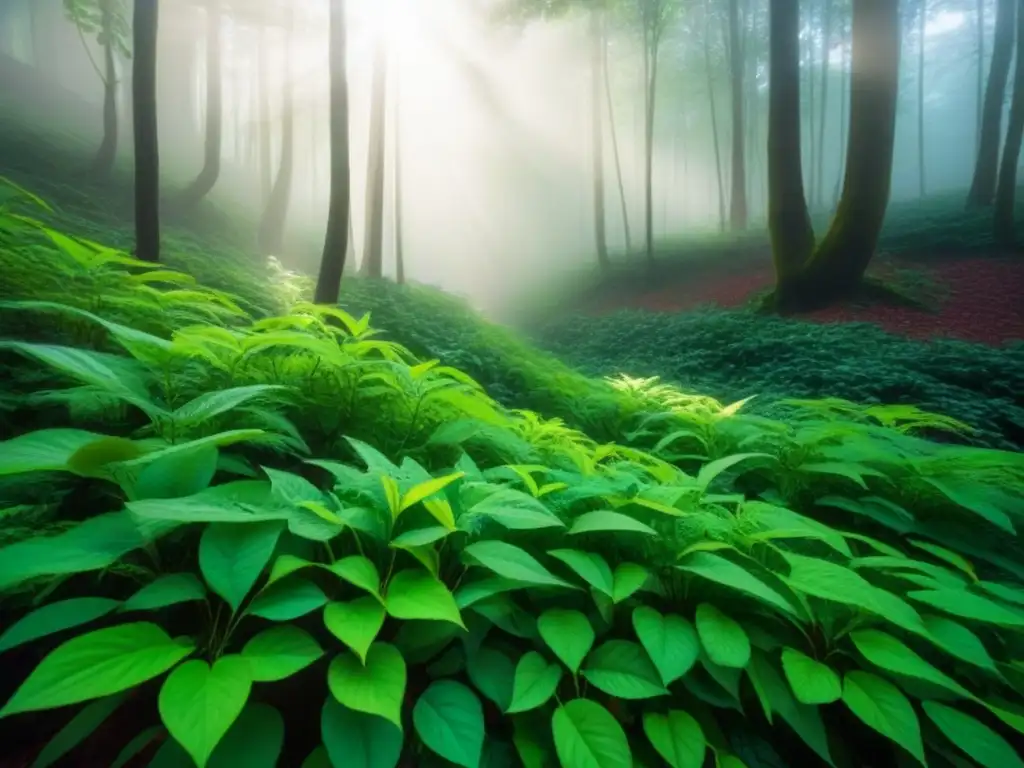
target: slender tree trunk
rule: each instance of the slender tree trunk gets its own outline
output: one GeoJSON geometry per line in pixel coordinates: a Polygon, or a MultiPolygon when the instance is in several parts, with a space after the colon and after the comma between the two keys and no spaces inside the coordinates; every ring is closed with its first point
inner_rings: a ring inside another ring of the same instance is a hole
{"type": "Polygon", "coordinates": [[[744,108],[744,49],[739,17],[739,0],[729,0],[729,48],[732,100],[732,154],[730,212],[730,226],[735,231],[746,229],[748,218],[748,207],[746,191],[747,171],[745,153],[744,108]]]}
{"type": "Polygon", "coordinates": [[[815,200],[814,207],[820,211],[824,206],[824,178],[825,132],[828,110],[828,87],[830,68],[830,56],[832,32],[832,18],[833,4],[832,0],[824,0],[822,30],[822,58],[820,74],[820,99],[817,143],[818,149],[816,168],[815,191],[815,200]]]}
{"type": "Polygon", "coordinates": [[[1017,50],[1012,98],[1006,138],[1001,161],[994,203],[994,235],[997,242],[1004,245],[1012,245],[1015,241],[1015,229],[1014,214],[1018,164],[1024,132],[1024,0],[1018,0],[1016,39],[1017,50]]]}
{"type": "Polygon", "coordinates": [[[200,173],[182,195],[182,203],[188,207],[199,203],[215,186],[219,178],[221,167],[223,136],[223,87],[222,42],[223,10],[221,0],[208,0],[206,7],[207,26],[206,33],[206,98],[204,164],[200,173]]]}
{"type": "Polygon", "coordinates": [[[721,153],[715,96],[715,88],[710,49],[710,16],[708,0],[705,0],[704,10],[705,18],[703,47],[709,102],[711,125],[716,172],[718,197],[719,229],[724,231],[726,219],[725,190],[723,177],[721,153]]]}
{"type": "Polygon", "coordinates": [[[385,185],[386,109],[387,97],[388,53],[384,40],[380,39],[376,44],[374,53],[367,176],[365,200],[366,210],[366,229],[364,233],[364,254],[362,266],[363,275],[373,278],[380,278],[383,274],[383,228],[385,185]]]}
{"type": "Polygon", "coordinates": [[[602,70],[609,123],[609,133],[611,141],[621,208],[624,231],[625,246],[627,256],[632,253],[632,242],[626,194],[619,148],[617,128],[613,101],[607,52],[607,44],[602,48],[602,70]]]}
{"type": "MultiPolygon", "coordinates": [[[[777,283],[780,289],[791,284],[811,255],[814,247],[814,235],[804,193],[801,148],[801,85],[800,16],[798,4],[789,0],[771,0],[769,8],[770,39],[769,44],[768,183],[768,219],[777,283]]],[[[783,302],[786,297],[777,295],[777,302],[783,302]]]]}
{"type": "Polygon", "coordinates": [[[330,151],[331,155],[330,200],[326,234],[314,299],[317,304],[337,304],[348,249],[351,219],[350,210],[349,117],[347,71],[346,0],[331,0],[329,29],[330,93],[330,151]]]}
{"type": "Polygon", "coordinates": [[[810,2],[807,11],[807,25],[809,32],[807,47],[807,106],[808,163],[807,174],[808,192],[807,201],[810,208],[814,212],[818,197],[815,185],[815,170],[817,166],[818,152],[815,131],[816,101],[815,74],[815,49],[816,45],[814,29],[816,2],[810,2]]]}
{"type": "Polygon", "coordinates": [[[846,39],[845,21],[842,28],[843,43],[842,48],[842,57],[840,85],[840,130],[839,141],[840,155],[833,193],[832,206],[833,211],[837,208],[846,166],[845,162],[847,145],[848,119],[847,115],[850,96],[849,88],[850,82],[850,47],[846,39]]]}
{"type": "Polygon", "coordinates": [[[401,101],[401,82],[396,72],[394,102],[395,100],[393,130],[394,134],[393,145],[394,152],[393,189],[395,256],[395,280],[397,284],[404,284],[406,279],[404,248],[404,220],[402,184],[403,180],[402,163],[403,150],[402,144],[401,101]]]}
{"type": "Polygon", "coordinates": [[[853,0],[853,14],[850,131],[844,187],[836,214],[828,231],[810,260],[796,275],[780,281],[777,292],[778,306],[782,311],[811,309],[826,305],[856,290],[874,253],[881,230],[890,193],[898,95],[901,38],[899,3],[892,0],[853,0]]]}
{"type": "Polygon", "coordinates": [[[260,186],[262,203],[265,207],[269,202],[273,183],[272,178],[272,142],[270,108],[270,95],[267,57],[269,49],[266,26],[261,24],[259,28],[258,50],[256,54],[257,67],[258,117],[259,122],[258,131],[260,186]]]}
{"type": "Polygon", "coordinates": [[[978,52],[976,80],[976,113],[975,155],[977,156],[980,146],[982,127],[984,79],[985,43],[985,0],[977,0],[976,18],[977,32],[977,48],[978,52]]]}
{"type": "Polygon", "coordinates": [[[281,147],[279,167],[260,224],[258,236],[260,250],[266,255],[280,255],[284,242],[285,225],[291,201],[295,159],[295,143],[294,130],[295,122],[294,79],[292,75],[293,53],[292,49],[294,29],[294,17],[289,13],[285,35],[285,76],[283,80],[281,123],[281,147]]]}
{"type": "Polygon", "coordinates": [[[644,119],[645,135],[644,158],[645,214],[645,248],[648,265],[654,264],[653,203],[653,162],[658,66],[658,57],[660,41],[658,31],[649,24],[645,32],[645,112],[644,119]]]}
{"type": "Polygon", "coordinates": [[[609,267],[609,259],[607,241],[605,195],[604,152],[602,96],[602,69],[606,44],[602,7],[595,5],[590,13],[591,61],[591,114],[593,193],[595,240],[598,262],[601,268],[605,270],[609,267]]]}
{"type": "Polygon", "coordinates": [[[134,175],[134,188],[136,247],[135,256],[141,260],[157,263],[160,259],[159,172],[159,156],[157,106],[157,44],[159,20],[159,0],[134,0],[133,31],[133,121],[135,168],[134,175]]]}
{"type": "Polygon", "coordinates": [[[117,104],[118,78],[113,39],[114,35],[114,17],[112,4],[115,0],[100,0],[101,25],[103,38],[104,68],[103,80],[104,88],[103,121],[103,137],[92,165],[91,172],[102,179],[110,175],[116,161],[119,125],[117,104]]]}
{"type": "Polygon", "coordinates": [[[994,196],[999,162],[1002,114],[1011,60],[1013,56],[1014,32],[1017,0],[997,0],[997,8],[992,56],[984,100],[979,148],[971,186],[967,201],[968,206],[986,206],[991,204],[994,196]]]}
{"type": "Polygon", "coordinates": [[[925,124],[924,115],[925,101],[924,97],[925,91],[925,41],[927,18],[927,0],[921,0],[919,23],[918,80],[917,98],[918,102],[918,153],[919,175],[919,197],[924,198],[926,194],[925,139],[925,124]]]}

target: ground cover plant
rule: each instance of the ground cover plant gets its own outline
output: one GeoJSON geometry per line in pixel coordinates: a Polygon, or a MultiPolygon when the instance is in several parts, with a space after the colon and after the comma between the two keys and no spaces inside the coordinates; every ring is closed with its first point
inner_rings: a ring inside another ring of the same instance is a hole
{"type": "Polygon", "coordinates": [[[3,266],[34,258],[37,279],[4,296],[2,351],[12,383],[0,452],[5,536],[0,552],[0,666],[0,721],[5,745],[40,737],[28,756],[37,764],[272,766],[686,766],[976,764],[992,768],[1022,765],[1014,746],[1023,733],[1024,573],[1017,531],[1024,513],[1024,461],[1019,454],[933,442],[918,434],[963,431],[967,425],[908,406],[860,405],[834,399],[779,402],[772,418],[749,411],[754,402],[723,403],[642,378],[594,384],[618,403],[605,425],[619,440],[596,439],[540,412],[507,410],[465,373],[377,335],[369,317],[282,297],[287,313],[254,318],[232,297],[196,285],[185,298],[173,271],[158,278],[126,256],[18,219],[7,224],[3,266]],[[104,291],[54,295],[70,258],[104,291]]]}

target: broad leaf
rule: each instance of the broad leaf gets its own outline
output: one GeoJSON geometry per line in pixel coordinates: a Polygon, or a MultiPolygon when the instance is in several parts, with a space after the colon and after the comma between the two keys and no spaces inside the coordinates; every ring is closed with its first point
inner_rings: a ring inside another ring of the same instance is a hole
{"type": "Polygon", "coordinates": [[[632,620],[635,633],[660,674],[662,682],[667,686],[684,676],[696,662],[700,654],[700,644],[697,633],[692,624],[682,617],[675,614],[662,615],[652,608],[645,606],[640,606],[633,611],[632,620]]]}
{"type": "Polygon", "coordinates": [[[282,525],[276,520],[245,524],[217,523],[209,525],[201,536],[199,547],[199,562],[203,575],[213,591],[223,598],[236,612],[270,560],[282,530],[282,525]]]}
{"type": "Polygon", "coordinates": [[[401,730],[384,718],[349,709],[329,695],[323,707],[321,717],[321,737],[330,760],[323,768],[328,768],[332,765],[348,768],[395,768],[398,764],[403,747],[403,734],[401,730]]]}
{"type": "Polygon", "coordinates": [[[63,600],[45,605],[29,613],[10,626],[0,637],[0,652],[19,646],[25,643],[91,622],[110,613],[119,607],[120,603],[113,599],[88,597],[63,600]]]}
{"type": "Polygon", "coordinates": [[[385,605],[388,614],[395,618],[405,620],[436,620],[447,621],[465,628],[453,595],[443,583],[426,571],[408,569],[396,573],[388,583],[385,605]]]}
{"type": "Polygon", "coordinates": [[[673,709],[666,715],[650,712],[645,714],[643,720],[644,732],[660,756],[673,768],[701,768],[704,762],[706,747],[705,737],[699,723],[688,713],[673,709]]]}
{"type": "Polygon", "coordinates": [[[985,768],[1024,768],[1024,762],[1010,744],[999,734],[988,726],[969,715],[937,702],[931,701],[923,701],[922,706],[927,716],[949,740],[972,759],[985,768]]]}
{"type": "Polygon", "coordinates": [[[924,764],[924,751],[918,718],[911,704],[899,689],[889,681],[867,672],[855,670],[845,674],[842,700],[853,713],[867,725],[902,747],[924,764]]]}
{"type": "Polygon", "coordinates": [[[538,632],[546,644],[574,675],[578,673],[581,664],[593,645],[595,638],[595,632],[587,616],[579,611],[560,609],[549,609],[540,615],[537,621],[538,632]]]}
{"type": "Polygon", "coordinates": [[[751,646],[748,636],[740,624],[711,604],[701,602],[696,609],[696,628],[702,644],[708,656],[714,663],[724,667],[741,669],[747,666],[751,655],[751,646]]]}
{"type": "Polygon", "coordinates": [[[810,705],[828,704],[840,699],[842,695],[842,683],[839,675],[826,665],[792,648],[785,648],[782,653],[782,665],[784,673],[797,700],[803,704],[810,705]]]}
{"type": "Polygon", "coordinates": [[[356,711],[383,717],[401,730],[401,710],[406,688],[406,665],[401,653],[395,646],[384,643],[374,643],[369,649],[364,663],[354,655],[346,652],[338,655],[332,661],[328,670],[328,686],[332,694],[341,704],[356,711]]]}
{"type": "Polygon", "coordinates": [[[593,701],[585,699],[574,699],[556,709],[552,719],[552,726],[556,751],[562,768],[633,768],[633,759],[625,734],[620,724],[604,707],[593,701]]]}
{"type": "Polygon", "coordinates": [[[562,676],[562,669],[555,664],[551,664],[540,654],[534,651],[529,651],[516,664],[512,701],[506,712],[511,713],[525,712],[543,706],[554,695],[562,676]]]}
{"type": "Polygon", "coordinates": [[[272,682],[288,678],[315,662],[323,655],[323,651],[315,639],[302,629],[292,625],[283,625],[269,628],[252,637],[243,647],[241,654],[249,663],[253,682],[272,682]]]}
{"type": "Polygon", "coordinates": [[[428,748],[446,760],[464,768],[478,768],[481,764],[485,731],[483,711],[480,701],[470,689],[460,683],[450,680],[441,680],[431,683],[417,701],[413,710],[413,723],[418,736],[428,748]]]}
{"type": "Polygon", "coordinates": [[[590,683],[600,690],[616,698],[629,699],[647,699],[667,694],[658,671],[639,644],[621,640],[609,640],[596,648],[589,656],[583,674],[590,683]]]}
{"type": "Polygon", "coordinates": [[[500,576],[517,581],[539,586],[549,586],[572,587],[572,585],[555,576],[523,549],[496,539],[472,543],[463,550],[463,554],[500,576]]]}
{"type": "Polygon", "coordinates": [[[332,602],[325,606],[323,616],[325,627],[354,652],[362,663],[366,663],[366,655],[384,623],[386,611],[379,601],[372,597],[367,596],[356,599],[350,602],[332,602]]]}
{"type": "Polygon", "coordinates": [[[192,573],[179,573],[161,576],[140,589],[123,603],[121,611],[154,610],[176,604],[187,602],[204,600],[206,596],[205,585],[192,573]]]}

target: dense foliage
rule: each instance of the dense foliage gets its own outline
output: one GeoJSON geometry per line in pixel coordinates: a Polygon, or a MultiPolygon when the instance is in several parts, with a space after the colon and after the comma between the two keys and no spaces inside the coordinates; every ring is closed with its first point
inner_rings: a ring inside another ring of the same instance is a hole
{"type": "MultiPolygon", "coordinates": [[[[1024,459],[1018,454],[926,442],[915,431],[960,431],[964,425],[905,406],[857,406],[836,400],[791,401],[775,420],[647,380],[592,383],[521,345],[511,352],[535,361],[519,385],[535,387],[542,373],[610,399],[603,426],[619,440],[601,443],[535,411],[507,411],[466,374],[374,334],[368,317],[302,303],[288,279],[277,286],[287,314],[253,319],[228,295],[193,284],[189,277],[6,214],[0,227],[8,286],[3,312],[9,438],[0,445],[4,531],[0,575],[4,610],[17,613],[0,635],[3,686],[12,688],[0,713],[26,733],[26,714],[78,706],[38,757],[37,766],[74,755],[104,722],[132,723],[106,734],[101,764],[121,766],[156,749],[156,765],[274,766],[283,751],[310,766],[698,766],[895,764],[897,753],[936,765],[1020,766],[1010,741],[1024,733],[1020,631],[1024,624],[1024,571],[1016,529],[1024,515],[1024,459]]],[[[483,340],[502,332],[477,324],[483,340]]]]}

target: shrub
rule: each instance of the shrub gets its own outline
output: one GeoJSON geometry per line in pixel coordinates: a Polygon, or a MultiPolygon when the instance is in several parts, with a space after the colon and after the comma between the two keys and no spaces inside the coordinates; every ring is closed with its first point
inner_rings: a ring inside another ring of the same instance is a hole
{"type": "Polygon", "coordinates": [[[166,336],[91,311],[30,296],[3,306],[45,327],[71,322],[104,330],[71,343],[4,341],[5,352],[45,366],[75,386],[55,387],[42,404],[52,424],[0,442],[0,474],[27,482],[4,489],[11,508],[50,504],[51,531],[24,531],[0,549],[0,589],[18,618],[0,633],[4,680],[19,680],[0,718],[79,707],[40,755],[52,762],[73,751],[106,720],[130,719],[96,764],[119,765],[155,748],[160,765],[272,766],[284,750],[309,766],[483,765],[672,766],[847,763],[896,764],[898,755],[941,764],[1020,765],[1010,741],[1024,732],[1020,632],[1024,624],[1024,571],[1016,529],[1024,515],[1024,460],[1019,454],[934,443],[913,432],[963,430],[960,423],[906,406],[858,406],[838,400],[787,402],[770,418],[649,380],[617,380],[623,443],[602,443],[536,413],[503,409],[466,375],[376,336],[365,316],[298,303],[286,316],[179,327],[166,336]]]}

